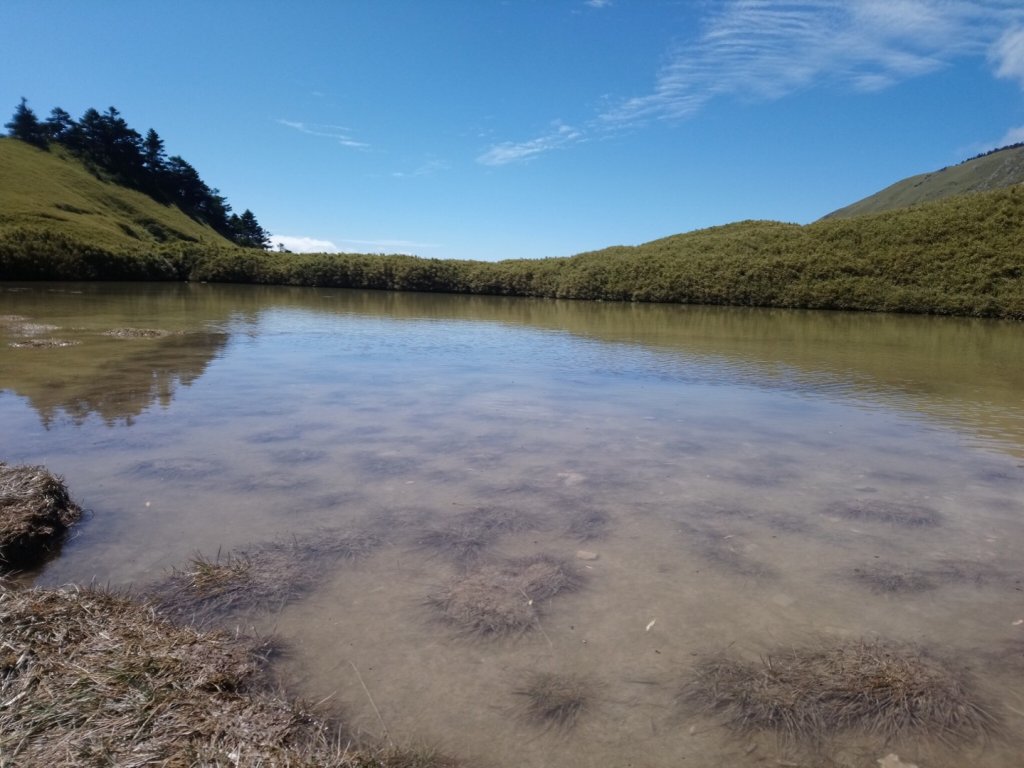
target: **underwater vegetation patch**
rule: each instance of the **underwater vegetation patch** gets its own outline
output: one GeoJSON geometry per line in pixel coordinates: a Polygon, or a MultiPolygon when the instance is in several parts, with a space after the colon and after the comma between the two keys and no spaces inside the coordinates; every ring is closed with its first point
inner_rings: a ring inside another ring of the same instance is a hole
{"type": "Polygon", "coordinates": [[[325,569],[340,561],[369,557],[383,542],[383,538],[368,532],[347,533],[320,531],[306,536],[271,542],[248,549],[211,559],[199,554],[184,568],[172,570],[169,576],[151,588],[148,594],[160,612],[179,620],[201,622],[239,610],[250,609],[263,610],[278,607],[307,593],[323,577],[325,569]]]}
{"type": "Polygon", "coordinates": [[[532,672],[527,677],[523,685],[513,691],[517,695],[523,697],[522,717],[526,720],[539,726],[567,729],[575,725],[578,718],[593,704],[594,686],[587,678],[571,674],[547,672],[532,672]]]}
{"type": "Polygon", "coordinates": [[[577,591],[583,584],[582,576],[572,563],[549,555],[538,555],[484,566],[455,578],[428,597],[428,604],[437,610],[442,620],[469,636],[490,638],[521,634],[539,626],[539,610],[544,603],[557,595],[577,591]]]}
{"type": "Polygon", "coordinates": [[[825,509],[826,514],[851,520],[891,524],[902,527],[934,527],[941,523],[941,515],[935,509],[921,505],[872,499],[840,501],[828,505],[825,509]]]}
{"type": "Polygon", "coordinates": [[[879,737],[887,744],[899,739],[920,737],[953,743],[981,740],[997,731],[999,722],[975,690],[966,672],[947,661],[938,659],[919,646],[868,640],[842,644],[824,643],[803,648],[781,649],[752,662],[721,655],[706,656],[695,666],[679,697],[682,703],[697,710],[721,716],[726,727],[742,733],[771,732],[789,741],[811,744],[837,732],[856,731],[879,737]]]}

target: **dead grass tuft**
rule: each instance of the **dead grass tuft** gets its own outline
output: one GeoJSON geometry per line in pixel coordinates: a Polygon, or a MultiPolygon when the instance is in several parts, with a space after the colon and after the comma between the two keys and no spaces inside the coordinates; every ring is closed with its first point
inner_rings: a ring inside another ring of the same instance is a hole
{"type": "Polygon", "coordinates": [[[538,626],[540,604],[560,594],[575,591],[582,585],[582,576],[571,563],[547,555],[541,555],[484,566],[453,580],[428,599],[428,603],[438,610],[444,620],[467,635],[481,637],[497,637],[519,634],[538,626]]]}
{"type": "Polygon", "coordinates": [[[83,510],[72,501],[63,480],[40,466],[13,466],[0,462],[0,565],[11,568],[32,566],[48,550],[58,543],[68,527],[80,519],[83,510]]]}
{"type": "Polygon", "coordinates": [[[261,692],[261,660],[253,648],[234,638],[170,625],[128,598],[93,590],[38,590],[0,591],[0,623],[4,628],[4,652],[0,685],[0,753],[19,765],[194,765],[199,751],[226,757],[243,745],[249,754],[273,761],[290,753],[312,755],[326,747],[323,728],[305,711],[261,692]]]}
{"type": "Polygon", "coordinates": [[[740,732],[770,731],[793,742],[814,743],[840,731],[858,731],[882,737],[886,744],[897,739],[919,737],[957,743],[982,739],[995,731],[998,722],[978,698],[964,672],[933,657],[917,646],[892,644],[876,641],[862,641],[843,645],[786,650],[753,663],[717,656],[698,663],[680,698],[684,703],[724,716],[726,725],[740,732]]]}

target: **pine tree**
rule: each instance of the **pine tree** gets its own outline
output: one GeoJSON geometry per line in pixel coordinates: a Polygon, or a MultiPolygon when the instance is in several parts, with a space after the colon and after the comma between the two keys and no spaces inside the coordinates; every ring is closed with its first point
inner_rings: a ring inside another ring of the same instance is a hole
{"type": "Polygon", "coordinates": [[[47,120],[43,123],[42,127],[46,137],[50,141],[62,142],[69,138],[78,126],[68,112],[59,107],[55,107],[51,111],[50,115],[47,120]]]}
{"type": "Polygon", "coordinates": [[[268,249],[271,244],[269,232],[260,226],[255,216],[250,209],[246,209],[240,217],[234,214],[229,218],[229,223],[233,231],[233,239],[236,244],[245,247],[268,249]]]}
{"type": "Polygon", "coordinates": [[[22,97],[21,102],[16,109],[11,121],[3,126],[9,130],[10,136],[43,148],[47,146],[46,136],[43,128],[34,112],[27,105],[27,99],[22,97]]]}
{"type": "Polygon", "coordinates": [[[157,173],[163,170],[165,163],[165,158],[164,143],[155,130],[151,128],[147,133],[143,142],[143,161],[146,169],[152,173],[157,173]]]}

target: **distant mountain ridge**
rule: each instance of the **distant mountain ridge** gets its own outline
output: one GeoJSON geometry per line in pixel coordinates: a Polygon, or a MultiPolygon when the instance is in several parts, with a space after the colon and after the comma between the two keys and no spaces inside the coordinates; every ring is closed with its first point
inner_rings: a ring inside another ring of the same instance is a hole
{"type": "Polygon", "coordinates": [[[955,196],[1004,188],[1024,183],[1024,143],[1018,143],[977,156],[954,166],[950,166],[937,171],[916,175],[902,180],[868,197],[826,215],[822,219],[841,219],[902,208],[955,196]]]}

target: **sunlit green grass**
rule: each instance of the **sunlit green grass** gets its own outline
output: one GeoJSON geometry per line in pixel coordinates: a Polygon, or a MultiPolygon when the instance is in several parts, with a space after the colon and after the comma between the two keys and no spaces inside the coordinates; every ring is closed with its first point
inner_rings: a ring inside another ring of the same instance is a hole
{"type": "Polygon", "coordinates": [[[4,139],[0,148],[0,279],[167,279],[614,300],[936,313],[1024,319],[1024,189],[1020,186],[948,198],[909,208],[843,219],[827,219],[806,226],[764,221],[746,221],[669,237],[634,247],[615,247],[565,258],[495,262],[457,261],[368,254],[291,254],[236,248],[209,229],[140,194],[93,178],[79,162],[4,139]]]}

